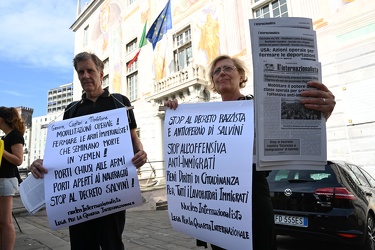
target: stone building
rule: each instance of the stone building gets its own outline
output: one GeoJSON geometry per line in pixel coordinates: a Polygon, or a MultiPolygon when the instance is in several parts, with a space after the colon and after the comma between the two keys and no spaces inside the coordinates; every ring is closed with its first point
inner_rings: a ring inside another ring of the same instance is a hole
{"type": "MultiPolygon", "coordinates": [[[[150,43],[142,47],[137,61],[128,66],[138,51],[144,25],[148,30],[166,4],[168,0],[93,0],[82,7],[78,0],[76,21],[70,27],[75,34],[75,54],[84,51],[94,52],[104,61],[105,67],[104,85],[112,92],[118,92],[127,96],[131,100],[137,120],[140,137],[148,154],[151,165],[143,167],[142,178],[146,179],[154,173],[161,184],[164,177],[163,158],[163,128],[164,112],[158,110],[165,100],[176,98],[182,103],[220,101],[219,97],[209,89],[206,68],[210,61],[220,53],[238,57],[245,61],[249,69],[253,68],[248,20],[252,18],[290,16],[311,18],[317,33],[319,56],[323,72],[323,81],[336,96],[337,104],[334,112],[327,123],[328,157],[352,161],[370,169],[375,166],[375,106],[372,96],[375,92],[374,78],[375,42],[375,2],[370,0],[356,0],[352,1],[338,0],[271,0],[202,0],[198,1],[180,0],[171,0],[172,27],[156,45],[155,50],[150,43]]],[[[73,75],[74,100],[80,99],[81,87],[76,74],[73,75]]],[[[245,95],[253,92],[252,77],[250,73],[249,85],[242,91],[245,95]]]]}

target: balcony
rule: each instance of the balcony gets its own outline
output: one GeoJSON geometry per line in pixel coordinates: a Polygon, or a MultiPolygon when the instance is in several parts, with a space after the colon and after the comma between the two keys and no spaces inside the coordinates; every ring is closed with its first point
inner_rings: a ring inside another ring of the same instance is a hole
{"type": "Polygon", "coordinates": [[[186,69],[176,72],[172,73],[159,81],[155,82],[153,88],[153,93],[146,99],[149,101],[153,101],[159,104],[166,100],[170,98],[180,97],[186,100],[187,96],[191,100],[198,98],[206,99],[206,92],[205,90],[208,83],[206,76],[206,69],[202,65],[194,64],[190,64],[186,69]]]}

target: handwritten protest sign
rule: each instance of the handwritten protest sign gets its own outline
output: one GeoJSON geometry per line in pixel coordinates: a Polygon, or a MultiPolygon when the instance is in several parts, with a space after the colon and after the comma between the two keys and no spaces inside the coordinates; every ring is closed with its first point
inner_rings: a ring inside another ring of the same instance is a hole
{"type": "Polygon", "coordinates": [[[46,208],[50,227],[56,229],[80,223],[141,204],[142,202],[137,172],[131,161],[134,155],[131,141],[126,108],[122,108],[84,116],[53,123],[48,127],[45,155],[43,164],[49,170],[45,177],[46,208]]]}
{"type": "Polygon", "coordinates": [[[254,133],[254,112],[253,101],[237,101],[233,102],[225,102],[190,104],[180,104],[176,110],[167,109],[164,128],[166,181],[169,217],[173,228],[192,237],[209,242],[227,249],[252,249],[252,164],[254,133]]]}

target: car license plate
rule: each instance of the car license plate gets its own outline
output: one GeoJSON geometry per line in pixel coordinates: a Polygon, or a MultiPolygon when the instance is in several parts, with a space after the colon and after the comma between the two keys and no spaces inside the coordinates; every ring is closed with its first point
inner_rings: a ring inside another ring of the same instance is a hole
{"type": "Polygon", "coordinates": [[[308,218],[306,217],[293,216],[283,215],[279,215],[275,214],[274,216],[275,224],[287,225],[292,226],[303,227],[307,227],[308,225],[308,218]]]}

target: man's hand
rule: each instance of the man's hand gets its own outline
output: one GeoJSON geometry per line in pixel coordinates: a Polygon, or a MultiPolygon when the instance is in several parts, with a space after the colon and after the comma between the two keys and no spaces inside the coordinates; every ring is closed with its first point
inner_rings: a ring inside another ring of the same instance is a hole
{"type": "Polygon", "coordinates": [[[35,178],[43,178],[45,173],[47,173],[47,169],[43,167],[43,160],[41,159],[37,159],[32,163],[30,167],[30,171],[35,178]]]}

